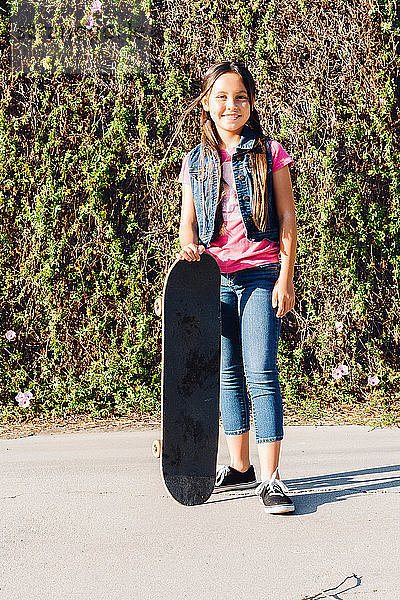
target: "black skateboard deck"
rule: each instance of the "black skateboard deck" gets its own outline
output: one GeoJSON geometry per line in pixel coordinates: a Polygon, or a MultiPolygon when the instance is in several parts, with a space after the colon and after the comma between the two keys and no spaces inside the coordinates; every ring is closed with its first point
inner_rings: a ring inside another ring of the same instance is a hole
{"type": "Polygon", "coordinates": [[[215,259],[204,251],[199,261],[176,260],[169,270],[164,284],[162,308],[162,420],[161,465],[162,475],[166,488],[175,500],[184,505],[195,505],[204,503],[210,496],[215,484],[219,426],[220,346],[220,269],[215,259]]]}

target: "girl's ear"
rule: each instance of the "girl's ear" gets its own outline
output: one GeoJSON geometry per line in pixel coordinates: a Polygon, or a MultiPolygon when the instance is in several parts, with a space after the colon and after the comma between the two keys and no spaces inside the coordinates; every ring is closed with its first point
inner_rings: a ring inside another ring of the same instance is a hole
{"type": "Polygon", "coordinates": [[[209,93],[208,93],[202,98],[201,102],[204,110],[207,112],[209,111],[209,107],[208,98],[209,93]]]}

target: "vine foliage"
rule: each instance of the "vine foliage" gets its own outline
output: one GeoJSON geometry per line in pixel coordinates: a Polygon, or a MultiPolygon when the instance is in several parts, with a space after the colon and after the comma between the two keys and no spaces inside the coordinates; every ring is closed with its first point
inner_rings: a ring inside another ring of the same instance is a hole
{"type": "Polygon", "coordinates": [[[294,159],[291,169],[299,234],[295,274],[296,306],[283,320],[279,359],[285,406],[315,417],[324,406],[362,404],[378,409],[384,423],[397,423],[400,375],[400,304],[399,57],[399,16],[396,4],[388,0],[337,1],[265,0],[216,3],[209,0],[177,3],[167,0],[132,3],[132,10],[144,9],[152,26],[147,67],[133,72],[118,67],[114,73],[14,73],[9,64],[8,13],[1,13],[0,170],[0,304],[0,408],[3,419],[26,418],[39,414],[89,413],[100,416],[158,412],[159,406],[160,364],[160,324],[152,308],[178,244],[177,236],[180,210],[180,185],[176,182],[183,154],[199,142],[198,111],[192,111],[168,156],[162,161],[179,117],[200,89],[200,77],[214,60],[243,59],[257,80],[257,106],[266,132],[282,143],[294,159]],[[20,408],[15,400],[16,393],[29,389],[34,396],[29,408],[20,408]],[[349,372],[337,381],[331,375],[338,363],[346,365],[349,372]],[[368,385],[368,376],[378,375],[379,386],[368,385]],[[17,334],[12,341],[4,335],[11,330],[17,334]]]}

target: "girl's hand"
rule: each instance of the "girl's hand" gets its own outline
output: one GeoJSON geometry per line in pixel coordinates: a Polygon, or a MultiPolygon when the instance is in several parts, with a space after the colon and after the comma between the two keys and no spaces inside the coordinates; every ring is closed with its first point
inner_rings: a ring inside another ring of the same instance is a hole
{"type": "Polygon", "coordinates": [[[272,305],[274,309],[278,304],[278,309],[275,317],[282,317],[294,307],[295,301],[295,295],[293,281],[290,277],[290,280],[283,276],[279,275],[273,290],[272,295],[272,305]]]}
{"type": "Polygon", "coordinates": [[[191,243],[186,245],[182,248],[180,252],[176,253],[176,258],[183,259],[190,261],[200,260],[200,255],[204,252],[205,248],[203,245],[198,245],[194,243],[191,243]]]}

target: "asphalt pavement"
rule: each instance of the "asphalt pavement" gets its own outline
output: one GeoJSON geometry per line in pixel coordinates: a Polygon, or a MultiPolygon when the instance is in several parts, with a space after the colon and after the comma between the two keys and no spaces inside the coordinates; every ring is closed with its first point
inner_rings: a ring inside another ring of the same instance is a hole
{"type": "MultiPolygon", "coordinates": [[[[151,455],[151,441],[159,436],[157,430],[98,431],[58,434],[43,434],[0,441],[0,598],[10,600],[165,600],[257,600],[321,600],[331,598],[338,600],[397,600],[400,596],[400,428],[373,429],[361,426],[289,426],[285,428],[280,472],[296,505],[295,514],[267,515],[253,490],[214,494],[204,505],[189,507],[180,506],[168,495],[160,477],[160,462],[151,455]]],[[[222,430],[218,463],[228,463],[227,449],[222,430]]],[[[258,474],[258,463],[253,434],[252,457],[258,474]]]]}

